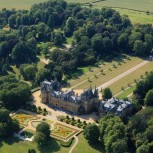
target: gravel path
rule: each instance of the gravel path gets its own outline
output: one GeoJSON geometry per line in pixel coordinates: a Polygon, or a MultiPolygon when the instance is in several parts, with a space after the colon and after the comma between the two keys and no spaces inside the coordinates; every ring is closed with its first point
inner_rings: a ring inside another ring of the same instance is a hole
{"type": "Polygon", "coordinates": [[[107,82],[98,87],[97,89],[101,90],[101,88],[105,88],[109,86],[115,82],[121,79],[127,75],[135,71],[143,66],[149,62],[150,61],[145,61],[147,60],[144,61],[130,69],[123,73],[114,78],[107,82]]]}
{"type": "Polygon", "coordinates": [[[76,136],[74,136],[75,142],[71,148],[68,153],[72,153],[73,149],[75,148],[79,141],[78,137],[76,136]]]}
{"type": "Polygon", "coordinates": [[[40,59],[43,63],[48,64],[49,63],[49,59],[40,59]]]}
{"type": "MultiPolygon", "coordinates": [[[[38,108],[39,106],[43,109],[46,108],[46,109],[52,117],[56,118],[57,116],[62,115],[66,116],[67,114],[65,111],[60,110],[56,110],[47,106],[47,105],[42,103],[41,100],[41,96],[40,98],[41,91],[39,90],[33,93],[33,101],[31,102],[29,102],[37,106],[38,108]]],[[[82,121],[86,121],[88,123],[94,123],[96,119],[97,121],[98,117],[97,115],[96,117],[96,115],[92,113],[93,114],[85,115],[78,115],[80,116],[76,115],[72,115],[68,114],[70,117],[75,117],[76,119],[80,119],[82,121]]]]}

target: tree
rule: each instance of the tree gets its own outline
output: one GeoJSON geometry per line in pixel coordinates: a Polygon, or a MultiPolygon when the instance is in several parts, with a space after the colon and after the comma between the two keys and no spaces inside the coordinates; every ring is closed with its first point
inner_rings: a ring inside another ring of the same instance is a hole
{"type": "Polygon", "coordinates": [[[86,30],[88,36],[89,37],[91,38],[95,33],[95,25],[92,23],[88,24],[87,23],[86,30]]]}
{"type": "Polygon", "coordinates": [[[10,28],[14,28],[14,27],[16,24],[16,16],[15,15],[11,15],[9,18],[8,22],[10,27],[10,28]]]}
{"type": "Polygon", "coordinates": [[[5,138],[10,136],[15,132],[19,131],[19,122],[15,120],[11,120],[13,119],[9,116],[9,111],[7,109],[1,108],[0,111],[0,138],[5,138]]]}
{"type": "Polygon", "coordinates": [[[136,151],[136,153],[149,153],[149,149],[148,146],[144,145],[141,145],[136,151]]]}
{"type": "Polygon", "coordinates": [[[90,142],[88,143],[94,143],[98,142],[99,137],[100,133],[99,127],[97,125],[93,124],[88,124],[90,125],[87,125],[85,129],[83,135],[84,133],[84,137],[90,142]]]}
{"type": "Polygon", "coordinates": [[[35,153],[37,152],[33,149],[29,149],[28,152],[29,153],[35,153]]]}
{"type": "Polygon", "coordinates": [[[118,139],[117,141],[112,144],[112,153],[123,153],[127,152],[128,147],[126,142],[124,140],[118,139]]]}
{"type": "Polygon", "coordinates": [[[128,35],[126,33],[122,33],[118,38],[118,44],[119,46],[122,50],[127,48],[128,44],[128,35]]]}
{"type": "Polygon", "coordinates": [[[109,37],[105,37],[104,39],[103,37],[103,48],[105,52],[105,53],[109,53],[111,51],[112,45],[111,41],[109,37]]]}
{"type": "Polygon", "coordinates": [[[32,64],[22,64],[20,67],[20,72],[23,76],[25,80],[33,80],[38,70],[36,65],[32,64]]]}
{"type": "Polygon", "coordinates": [[[153,90],[149,90],[146,95],[145,98],[145,100],[144,101],[146,106],[153,106],[153,90]]]}
{"type": "Polygon", "coordinates": [[[71,17],[70,17],[67,19],[66,26],[73,32],[75,28],[75,23],[76,25],[75,20],[75,19],[71,17]]]}
{"type": "Polygon", "coordinates": [[[5,107],[10,110],[15,110],[24,105],[25,105],[26,102],[30,100],[31,95],[31,91],[30,90],[29,85],[23,82],[19,82],[14,78],[12,78],[16,76],[12,76],[10,75],[6,77],[5,77],[1,80],[2,82],[0,84],[1,84],[0,99],[5,107]]]}
{"type": "Polygon", "coordinates": [[[37,86],[41,84],[39,83],[45,80],[43,79],[48,79],[49,80],[53,78],[52,74],[49,69],[43,68],[45,69],[39,69],[37,73],[36,74],[34,81],[34,84],[37,86]]]}
{"type": "Polygon", "coordinates": [[[47,140],[50,138],[50,133],[51,133],[50,129],[50,125],[49,124],[45,122],[41,122],[41,123],[37,125],[36,130],[36,132],[39,132],[44,134],[47,140]]]}
{"type": "Polygon", "coordinates": [[[98,52],[96,53],[102,54],[103,45],[102,36],[97,34],[96,35],[92,37],[91,41],[91,45],[94,50],[98,52]]]}
{"type": "Polygon", "coordinates": [[[134,44],[134,45],[133,49],[136,55],[138,55],[143,56],[145,51],[145,49],[142,41],[140,40],[136,40],[134,44]]]}
{"type": "Polygon", "coordinates": [[[53,41],[55,44],[55,45],[60,46],[61,46],[64,41],[64,39],[62,35],[62,33],[58,33],[60,32],[56,33],[55,34],[53,41]]]}
{"type": "Polygon", "coordinates": [[[34,48],[31,48],[28,44],[28,43],[24,41],[20,41],[22,42],[17,43],[14,47],[12,51],[12,58],[14,62],[18,65],[19,63],[19,65],[23,63],[27,63],[26,62],[28,63],[34,61],[36,57],[36,53],[32,51],[34,51],[34,48]]]}
{"type": "Polygon", "coordinates": [[[106,88],[104,89],[103,90],[103,91],[102,95],[104,99],[108,99],[112,98],[112,93],[110,89],[111,88],[106,88]]]}
{"type": "Polygon", "coordinates": [[[47,143],[47,139],[45,134],[41,132],[36,132],[35,137],[34,135],[34,140],[37,144],[38,148],[40,148],[47,143]]]}

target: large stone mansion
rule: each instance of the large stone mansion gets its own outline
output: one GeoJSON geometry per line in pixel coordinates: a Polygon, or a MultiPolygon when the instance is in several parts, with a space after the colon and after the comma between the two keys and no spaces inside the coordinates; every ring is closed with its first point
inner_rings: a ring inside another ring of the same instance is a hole
{"type": "Polygon", "coordinates": [[[41,93],[42,103],[44,103],[50,105],[50,106],[59,108],[63,110],[78,114],[86,114],[96,110],[97,111],[101,114],[108,113],[112,113],[116,115],[123,116],[130,113],[132,109],[132,105],[130,102],[121,100],[114,98],[112,98],[106,101],[101,101],[99,100],[99,96],[98,89],[95,87],[94,91],[91,87],[87,90],[83,91],[83,93],[79,95],[72,90],[67,90],[69,91],[64,92],[61,90],[59,82],[56,80],[51,80],[50,82],[45,80],[41,84],[41,93]]]}
{"type": "Polygon", "coordinates": [[[89,113],[94,109],[98,108],[99,103],[98,98],[99,100],[98,93],[98,89],[95,88],[93,91],[91,87],[89,89],[84,91],[81,95],[79,95],[72,90],[69,90],[65,92],[61,91],[60,85],[58,81],[56,80],[51,80],[51,82],[47,81],[43,81],[41,84],[41,92],[42,102],[52,106],[55,107],[57,107],[63,110],[69,111],[74,113],[81,114],[89,113]]]}

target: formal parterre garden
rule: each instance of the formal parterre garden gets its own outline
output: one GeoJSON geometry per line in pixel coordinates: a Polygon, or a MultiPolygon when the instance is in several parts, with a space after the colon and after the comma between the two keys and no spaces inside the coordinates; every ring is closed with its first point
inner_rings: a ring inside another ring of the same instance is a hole
{"type": "Polygon", "coordinates": [[[40,120],[38,121],[32,121],[31,123],[32,127],[36,128],[38,124],[40,124],[42,122],[46,122],[50,125],[51,129],[51,136],[57,138],[55,139],[59,139],[65,141],[66,141],[73,137],[75,134],[79,132],[80,131],[75,128],[67,126],[63,124],[61,124],[51,120],[46,120],[40,121],[40,120]]]}
{"type": "Polygon", "coordinates": [[[81,131],[77,128],[73,128],[73,126],[66,125],[62,123],[61,124],[55,121],[52,121],[52,120],[39,117],[37,115],[33,115],[23,112],[18,112],[12,116],[12,118],[18,120],[20,124],[21,129],[22,128],[26,128],[21,134],[21,136],[25,136],[29,138],[30,137],[34,135],[34,129],[36,129],[37,125],[41,123],[41,122],[45,122],[49,124],[51,128],[51,136],[57,139],[61,140],[66,141],[70,140],[73,136],[81,131]],[[30,122],[30,126],[28,126],[29,121],[30,122]],[[30,127],[31,125],[32,129],[30,127]],[[28,127],[28,130],[27,128],[28,127]]]}
{"type": "Polygon", "coordinates": [[[57,123],[54,124],[54,129],[52,131],[51,135],[57,138],[59,138],[66,141],[70,139],[70,137],[71,139],[73,135],[79,132],[79,131],[71,127],[57,123]]]}
{"type": "Polygon", "coordinates": [[[40,118],[35,115],[33,115],[23,112],[18,112],[12,116],[12,118],[17,120],[17,122],[18,120],[21,126],[22,127],[26,127],[27,126],[29,121],[34,120],[36,120],[40,118]]]}

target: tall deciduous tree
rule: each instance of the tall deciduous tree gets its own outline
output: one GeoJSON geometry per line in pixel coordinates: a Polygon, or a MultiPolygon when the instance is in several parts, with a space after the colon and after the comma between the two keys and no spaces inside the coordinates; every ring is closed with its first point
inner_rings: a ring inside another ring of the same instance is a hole
{"type": "Polygon", "coordinates": [[[111,88],[105,88],[103,91],[102,95],[104,99],[108,99],[112,98],[112,93],[110,89],[111,88]]]}
{"type": "Polygon", "coordinates": [[[97,125],[93,124],[88,124],[90,125],[87,125],[86,129],[85,127],[84,134],[83,132],[85,138],[90,142],[88,143],[94,143],[98,142],[99,137],[100,133],[100,131],[97,125]]]}
{"type": "Polygon", "coordinates": [[[146,106],[153,106],[153,90],[149,90],[146,95],[145,98],[145,100],[144,101],[146,106]]]}

